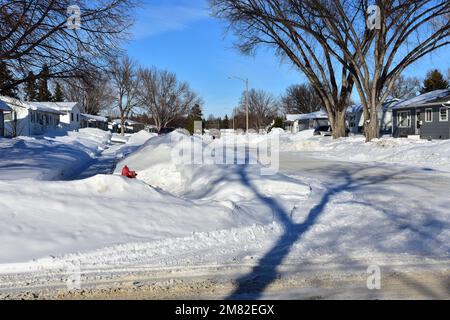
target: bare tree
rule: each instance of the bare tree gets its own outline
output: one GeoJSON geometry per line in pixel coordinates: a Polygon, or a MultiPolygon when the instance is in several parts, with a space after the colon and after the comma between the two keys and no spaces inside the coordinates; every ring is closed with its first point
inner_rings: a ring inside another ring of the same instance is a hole
{"type": "Polygon", "coordinates": [[[139,87],[138,73],[136,63],[127,56],[125,56],[111,63],[111,77],[113,89],[115,90],[117,109],[120,115],[121,125],[121,135],[125,135],[125,124],[131,113],[139,104],[139,96],[138,85],[139,87]]]}
{"type": "Polygon", "coordinates": [[[313,112],[318,111],[322,108],[321,100],[314,89],[310,84],[303,84],[301,85],[293,85],[287,88],[285,94],[281,98],[281,107],[286,114],[298,114],[309,113],[313,112]]]}
{"type": "MultiPolygon", "coordinates": [[[[286,58],[305,75],[321,100],[321,104],[327,111],[332,129],[334,138],[346,136],[345,115],[349,100],[354,84],[353,77],[349,69],[337,60],[328,42],[327,35],[319,31],[323,28],[323,22],[320,15],[313,14],[305,9],[304,1],[272,0],[263,1],[255,0],[210,0],[210,5],[214,16],[226,20],[230,28],[237,36],[238,41],[236,45],[244,54],[250,54],[260,45],[272,47],[281,58],[286,58]]],[[[322,1],[327,3],[331,1],[322,1]]]]}
{"type": "Polygon", "coordinates": [[[135,5],[135,0],[113,0],[93,1],[81,0],[76,2],[80,8],[80,28],[75,30],[68,29],[69,7],[75,3],[68,0],[0,0],[0,58],[14,73],[14,81],[6,85],[15,87],[29,80],[29,72],[33,71],[35,81],[44,76],[51,78],[61,78],[74,77],[82,68],[87,66],[97,68],[105,66],[106,59],[115,56],[121,51],[119,46],[122,40],[127,37],[126,30],[130,27],[132,20],[131,11],[135,5]],[[49,65],[50,75],[45,75],[37,72],[44,65],[49,65]]]}
{"type": "Polygon", "coordinates": [[[415,77],[405,77],[401,75],[397,78],[392,87],[391,93],[388,98],[408,99],[416,96],[420,92],[421,86],[420,80],[415,77]]]}
{"type": "Polygon", "coordinates": [[[165,70],[159,70],[155,68],[144,68],[139,71],[140,93],[140,101],[143,108],[145,108],[153,119],[158,129],[166,126],[177,117],[188,115],[193,106],[202,104],[201,100],[196,93],[192,91],[186,82],[180,82],[177,78],[175,74],[165,70]]]}
{"type": "Polygon", "coordinates": [[[88,74],[80,75],[73,79],[69,79],[62,84],[62,89],[64,97],[68,100],[80,103],[84,113],[96,115],[105,110],[112,108],[115,101],[114,93],[107,75],[101,75],[97,73],[92,74],[88,74]]]}
{"type": "Polygon", "coordinates": [[[334,137],[345,136],[344,120],[347,101],[354,85],[357,90],[363,107],[365,122],[365,131],[367,142],[379,136],[378,112],[385,100],[389,97],[396,80],[407,67],[425,56],[449,43],[449,14],[450,3],[446,0],[401,0],[391,1],[375,0],[376,6],[370,6],[368,0],[269,0],[265,1],[251,0],[210,0],[216,16],[226,19],[241,41],[239,45],[242,51],[250,52],[259,44],[276,46],[278,52],[288,57],[307,77],[322,100],[330,119],[334,137]],[[340,74],[341,81],[336,80],[340,74]]]}
{"type": "Polygon", "coordinates": [[[446,0],[419,0],[375,1],[376,6],[369,6],[368,0],[336,0],[326,1],[304,0],[301,7],[313,15],[320,17],[321,25],[315,31],[326,36],[328,40],[327,46],[337,60],[351,72],[362,104],[365,122],[364,129],[367,141],[379,137],[379,125],[378,112],[387,98],[390,96],[396,81],[405,69],[432,52],[449,44],[450,16],[450,2],[446,0]]]}
{"type": "MultiPolygon", "coordinates": [[[[263,90],[259,90],[251,89],[248,96],[249,116],[250,126],[257,130],[263,129],[270,124],[272,120],[276,117],[277,113],[277,102],[275,98],[269,93],[263,90]]],[[[244,113],[246,109],[246,97],[245,92],[242,95],[239,106],[240,112],[244,113]]]]}

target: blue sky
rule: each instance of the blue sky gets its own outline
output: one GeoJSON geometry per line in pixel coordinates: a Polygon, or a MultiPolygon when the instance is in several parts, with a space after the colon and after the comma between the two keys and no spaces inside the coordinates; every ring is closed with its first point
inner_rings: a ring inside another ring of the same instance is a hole
{"type": "MultiPolygon", "coordinates": [[[[162,69],[167,69],[176,73],[180,80],[187,81],[190,85],[204,100],[204,114],[206,118],[209,114],[220,115],[231,114],[233,108],[237,105],[240,95],[244,88],[244,83],[237,80],[229,80],[227,76],[237,76],[249,79],[250,88],[264,89],[279,97],[289,85],[306,81],[303,75],[287,63],[282,64],[270,49],[261,48],[255,56],[242,56],[233,46],[233,38],[232,34],[225,35],[225,24],[209,16],[207,0],[147,0],[137,12],[135,24],[132,30],[133,39],[125,45],[130,56],[145,66],[155,66],[162,69]]],[[[439,68],[445,71],[449,66],[449,48],[424,59],[406,71],[406,75],[413,75],[422,78],[430,68],[439,68]]]]}

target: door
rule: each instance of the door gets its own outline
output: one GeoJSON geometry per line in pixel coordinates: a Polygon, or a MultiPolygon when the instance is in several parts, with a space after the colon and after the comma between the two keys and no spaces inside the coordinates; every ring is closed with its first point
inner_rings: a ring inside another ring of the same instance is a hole
{"type": "Polygon", "coordinates": [[[416,110],[416,120],[415,133],[416,135],[420,135],[421,133],[421,127],[422,123],[421,112],[420,110],[416,110]]]}

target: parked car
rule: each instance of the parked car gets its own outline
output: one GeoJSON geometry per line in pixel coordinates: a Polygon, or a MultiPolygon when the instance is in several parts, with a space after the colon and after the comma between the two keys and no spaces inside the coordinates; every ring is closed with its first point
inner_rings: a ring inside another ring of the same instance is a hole
{"type": "Polygon", "coordinates": [[[158,135],[163,135],[168,134],[176,130],[176,128],[170,127],[164,127],[159,130],[158,135]]]}
{"type": "MultiPolygon", "coordinates": [[[[332,130],[331,126],[327,125],[323,126],[319,126],[315,128],[314,135],[331,136],[332,134],[332,130]]],[[[347,136],[350,132],[350,131],[347,127],[346,130],[347,136]]]]}
{"type": "Polygon", "coordinates": [[[332,135],[332,131],[331,126],[325,125],[327,126],[320,126],[316,127],[314,131],[314,135],[330,136],[332,135]]]}

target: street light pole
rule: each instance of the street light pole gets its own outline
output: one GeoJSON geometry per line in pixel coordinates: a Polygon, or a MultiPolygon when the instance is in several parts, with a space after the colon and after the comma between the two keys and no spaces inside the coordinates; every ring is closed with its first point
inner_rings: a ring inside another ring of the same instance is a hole
{"type": "Polygon", "coordinates": [[[249,126],[249,100],[248,83],[248,79],[245,80],[246,86],[246,131],[248,134],[249,126]]]}
{"type": "Polygon", "coordinates": [[[249,126],[249,99],[248,78],[246,79],[234,76],[230,76],[229,79],[237,79],[242,81],[246,83],[245,84],[246,89],[245,93],[246,115],[246,131],[248,134],[249,126]]]}

